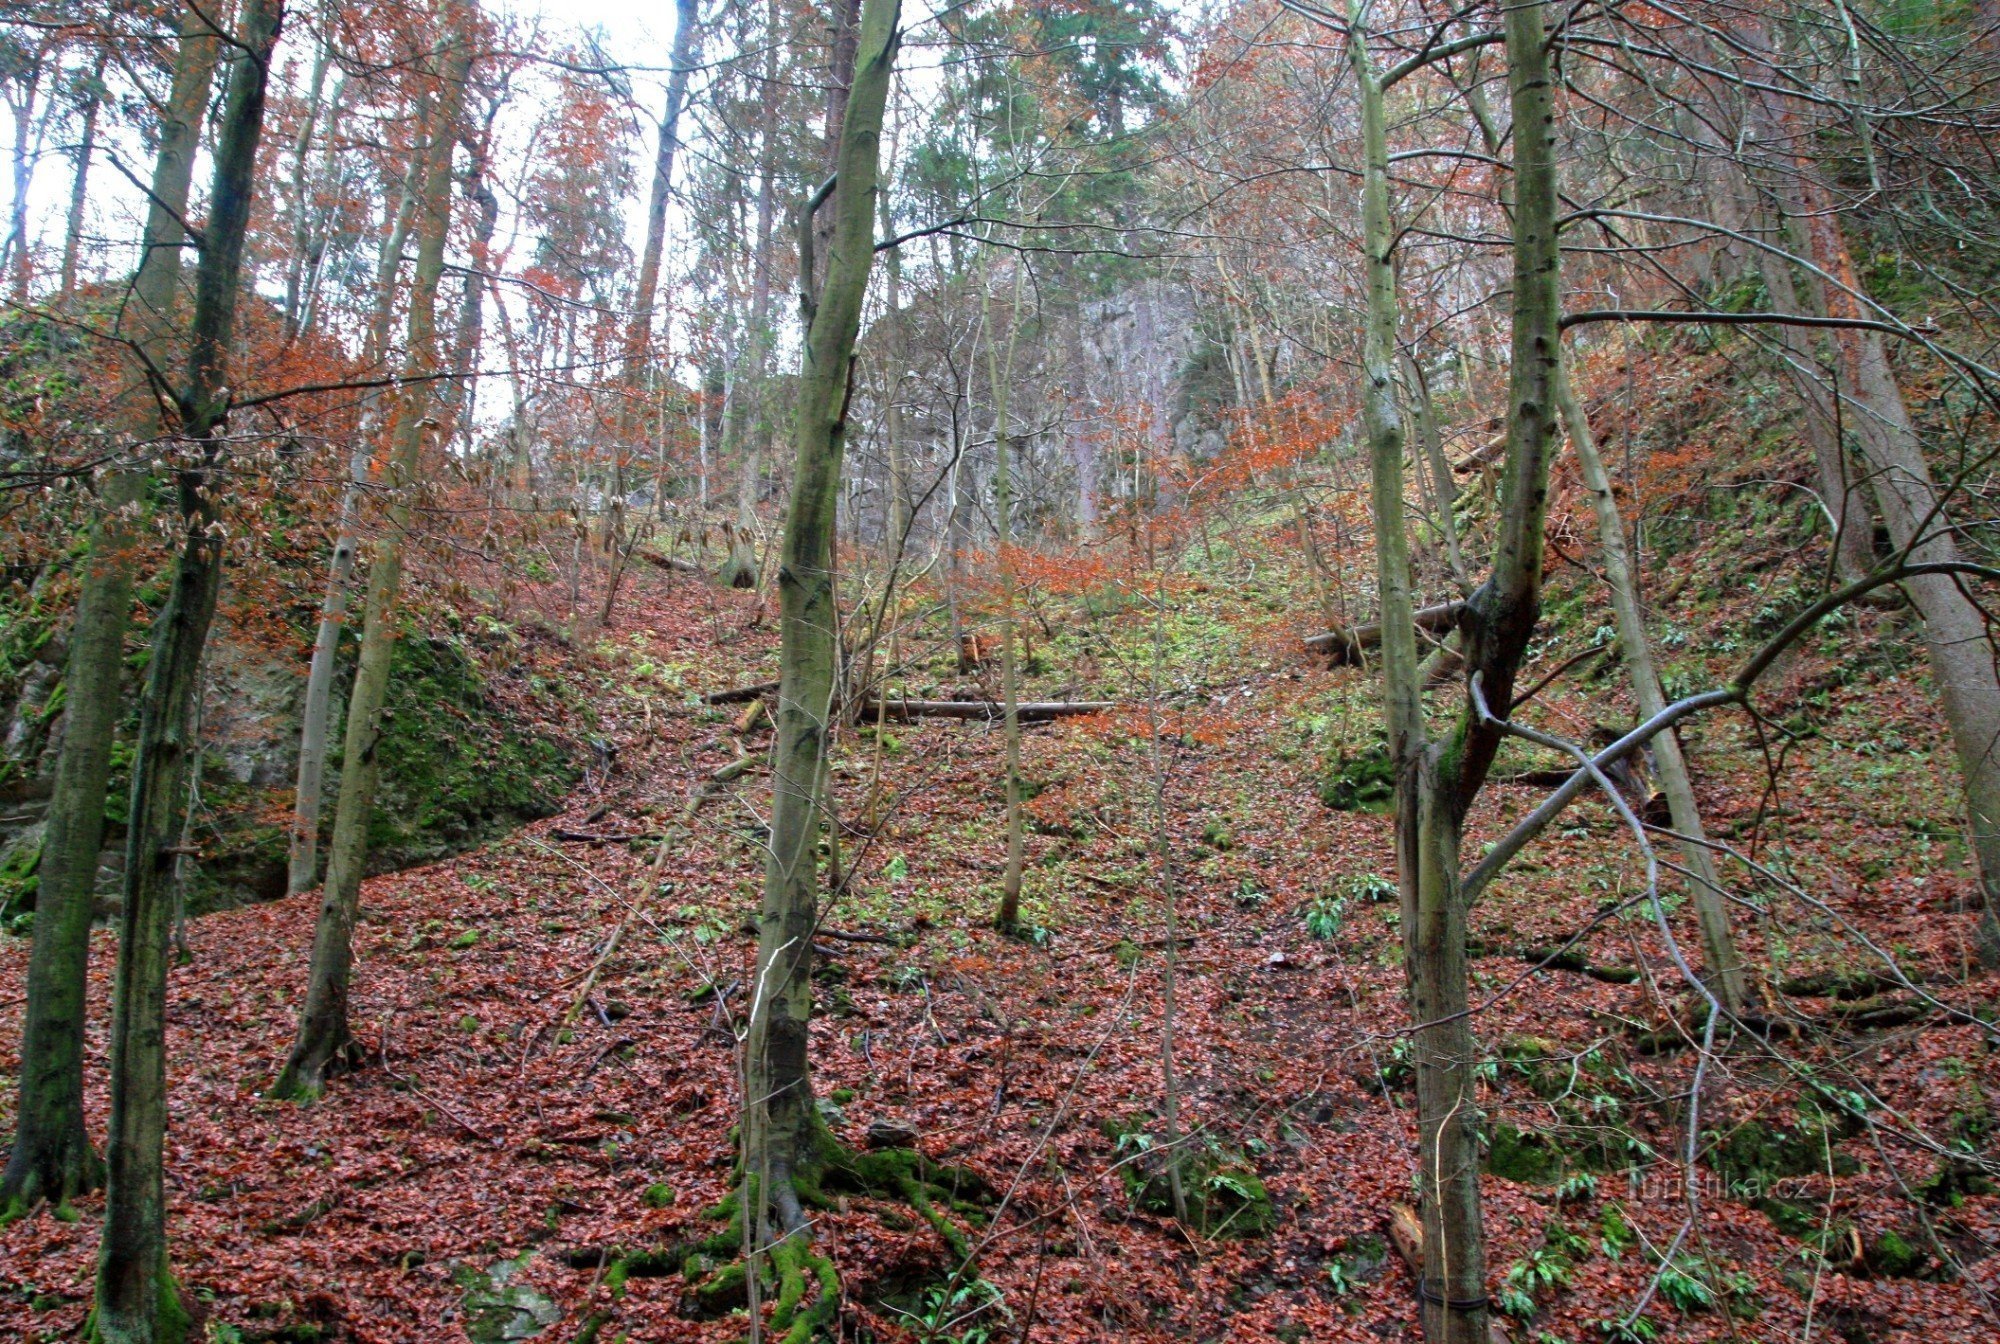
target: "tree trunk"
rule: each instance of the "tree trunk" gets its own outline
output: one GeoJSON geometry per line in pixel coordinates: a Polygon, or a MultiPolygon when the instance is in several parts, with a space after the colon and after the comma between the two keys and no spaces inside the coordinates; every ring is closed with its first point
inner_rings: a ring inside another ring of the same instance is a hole
{"type": "MultiPolygon", "coordinates": [[[[1978,960],[1986,967],[2000,966],[2000,664],[1984,612],[1952,575],[1925,575],[1903,584],[1923,619],[1927,651],[1961,771],[1967,819],[1984,899],[1975,938],[1978,960]]],[[[1960,559],[1943,493],[1937,488],[1879,331],[1849,330],[1839,333],[1844,374],[1840,397],[1867,469],[1867,475],[1893,546],[1912,563],[1950,563],[1960,559]]],[[[1826,193],[1814,182],[1806,182],[1810,242],[1820,268],[1839,284],[1824,286],[1830,315],[1860,317],[1861,283],[1826,193]]]]}
{"type": "Polygon", "coordinates": [[[748,377],[739,369],[724,428],[724,448],[739,452],[735,523],[730,534],[730,552],[720,577],[733,588],[757,589],[761,579],[755,542],[759,532],[756,512],[763,468],[763,451],[769,432],[766,373],[771,342],[769,332],[772,283],[777,162],[779,7],[774,1],[768,8],[761,112],[759,185],[746,356],[748,377]]]}
{"type": "MultiPolygon", "coordinates": [[[[1362,98],[1364,251],[1368,292],[1362,419],[1370,447],[1381,594],[1384,699],[1391,757],[1397,770],[1396,834],[1418,1101],[1418,1179],[1424,1235],[1419,1289],[1425,1337],[1435,1344],[1488,1344],[1489,1322],[1479,1171],[1476,1045],[1467,1008],[1466,900],[1459,880],[1463,821],[1489,770],[1500,732],[1466,705],[1451,736],[1433,744],[1425,729],[1405,517],[1404,432],[1396,391],[1397,321],[1383,92],[1370,66],[1366,34],[1356,22],[1349,46],[1362,98]]],[[[1492,569],[1459,616],[1463,650],[1473,685],[1504,712],[1538,615],[1560,335],[1552,99],[1544,2],[1531,0],[1504,11],[1513,133],[1514,256],[1511,370],[1502,505],[1492,569]]]]}
{"type": "MultiPolygon", "coordinates": [[[[1610,592],[1623,660],[1631,680],[1642,723],[1662,713],[1667,703],[1653,657],[1619,511],[1587,417],[1574,394],[1565,369],[1558,372],[1557,393],[1561,415],[1575,449],[1585,487],[1591,495],[1599,531],[1601,563],[1610,592]]],[[[1669,730],[1653,738],[1652,745],[1660,787],[1666,797],[1674,830],[1686,838],[1679,846],[1690,879],[1704,949],[1710,989],[1728,1012],[1739,1017],[1749,1004],[1744,968],[1735,947],[1726,902],[1687,771],[1675,733],[1669,730]]]]}
{"type": "Polygon", "coordinates": [[[1021,753],[1017,652],[1016,583],[1011,563],[1013,495],[1011,435],[1007,417],[1027,268],[1016,258],[1014,292],[1009,314],[1009,333],[1004,363],[996,355],[990,324],[986,324],[989,385],[994,404],[996,555],[1001,577],[1000,650],[1003,707],[1007,852],[1001,900],[993,922],[1004,932],[1019,927],[1019,906],[1025,845],[1022,818],[1021,753]]]}
{"type": "MultiPolygon", "coordinates": [[[[841,135],[834,225],[825,288],[817,304],[805,299],[807,329],[794,428],[796,465],[780,566],[781,676],[772,759],[774,793],[747,1057],[746,1170],[769,1173],[761,1189],[789,1233],[808,1236],[791,1184],[791,1175],[810,1159],[815,1132],[808,1055],[811,941],[817,922],[818,790],[836,675],[835,596],[831,575],[834,514],[838,499],[851,365],[872,258],[879,147],[897,43],[898,0],[866,0],[860,19],[856,72],[841,135]]],[[[802,250],[811,247],[812,221],[805,217],[798,228],[802,250]]],[[[810,266],[804,266],[800,292],[811,296],[810,266]]]]}
{"type": "Polygon", "coordinates": [[[412,524],[419,465],[431,402],[429,376],[437,365],[436,302],[450,226],[452,153],[471,50],[462,36],[452,41],[446,54],[426,149],[420,192],[422,219],[408,317],[406,385],[402,389],[384,482],[391,501],[386,524],[372,554],[360,652],[347,712],[340,794],[298,1036],[272,1094],[309,1099],[323,1091],[329,1075],[351,1062],[353,1050],[348,1014],[353,931],[366,859],[367,833],[379,777],[377,751],[395,638],[404,541],[412,524]]]}
{"type": "MultiPolygon", "coordinates": [[[[147,494],[148,474],[131,470],[108,478],[80,578],[66,665],[65,724],[42,847],[21,1054],[22,1064],[14,1145],[0,1185],[0,1221],[44,1198],[59,1207],[102,1180],[102,1167],[90,1149],[83,1118],[83,1031],[91,907],[97,879],[112,747],[120,715],[124,641],[130,624],[135,554],[143,536],[137,515],[147,494]]],[[[162,113],[143,252],[128,311],[130,336],[155,368],[167,366],[180,287],[184,213],[190,192],[197,141],[218,47],[206,24],[190,15],[182,31],[171,88],[162,113]]],[[[159,404],[136,367],[129,374],[134,390],[120,409],[124,433],[137,443],[160,437],[159,404]]]]}
{"type": "Polygon", "coordinates": [[[190,1325],[167,1264],[164,1179],[166,987],[172,915],[172,855],[185,820],[198,674],[219,588],[225,543],[211,474],[228,405],[224,361],[230,351],[271,55],[282,19],[282,0],[246,0],[215,149],[209,218],[203,231],[185,391],[178,398],[184,436],[202,447],[201,461],[176,473],[184,529],[167,602],[152,628],[153,645],[141,707],[132,779],[111,1041],[108,1191],[96,1286],[95,1337],[109,1344],[178,1344],[190,1325]]]}
{"type": "MultiPolygon", "coordinates": [[[[647,367],[650,362],[653,318],[664,244],[666,214],[679,138],[679,121],[687,100],[687,88],[699,20],[697,0],[676,0],[677,16],[665,110],[661,122],[634,305],[625,336],[623,382],[617,452],[622,460],[636,440],[647,367]]],[[[620,501],[614,501],[606,526],[610,568],[599,624],[610,624],[619,587],[637,536],[629,544],[623,540],[624,510],[620,501]]]]}
{"type": "MultiPolygon", "coordinates": [[[[292,896],[313,888],[318,877],[318,853],[324,797],[324,775],[329,746],[332,691],[340,636],[345,620],[358,542],[359,515],[370,483],[373,440],[379,424],[383,389],[369,390],[357,428],[347,484],[343,492],[302,709],[301,739],[289,852],[287,891],[292,896]]],[[[364,365],[372,368],[385,357],[395,305],[395,284],[414,211],[419,186],[413,166],[403,179],[400,196],[378,259],[374,304],[364,347],[364,365]]]]}
{"type": "Polygon", "coordinates": [[[88,179],[91,162],[94,156],[98,124],[104,92],[102,79],[108,55],[100,54],[91,73],[82,111],[60,271],[60,293],[66,297],[73,293],[77,281],[85,210],[88,200],[88,179]]]}
{"type": "Polygon", "coordinates": [[[1424,1233],[1419,1288],[1425,1337],[1435,1344],[1488,1344],[1483,1232],[1478,1187],[1477,1117],[1473,1075],[1475,1052],[1466,1006],[1465,907],[1458,890],[1459,828],[1454,779],[1440,770],[1440,752],[1426,740],[1407,534],[1404,419],[1398,402],[1396,369],[1398,324],[1383,93],[1372,70],[1365,32],[1356,27],[1349,44],[1362,102],[1363,220],[1368,318],[1363,349],[1363,423],[1370,449],[1380,594],[1383,684],[1390,753],[1395,766],[1397,852],[1418,1097],[1418,1182],[1424,1233]]]}

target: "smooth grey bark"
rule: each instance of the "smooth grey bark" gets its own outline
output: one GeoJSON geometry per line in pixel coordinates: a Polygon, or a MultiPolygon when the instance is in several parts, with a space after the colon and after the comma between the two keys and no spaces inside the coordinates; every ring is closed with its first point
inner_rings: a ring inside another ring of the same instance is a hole
{"type": "Polygon", "coordinates": [[[271,56],[283,15],[282,0],[245,0],[231,57],[228,90],[216,139],[209,213],[201,238],[185,386],[176,395],[178,427],[188,444],[175,476],[184,529],[166,604],[155,621],[132,772],[118,962],[113,996],[107,1198],[92,1320],[93,1337],[107,1344],[178,1344],[190,1325],[168,1267],[163,1149],[166,1124],[166,988],[173,905],[173,851],[184,826],[195,738],[194,712],[201,662],[219,590],[226,543],[213,477],[228,401],[225,362],[231,348],[271,56]]]}
{"type": "MultiPolygon", "coordinates": [[[[1662,713],[1667,703],[1655,662],[1638,593],[1637,578],[1612,488],[1585,411],[1575,396],[1565,368],[1558,371],[1557,394],[1562,418],[1576,453],[1585,488],[1590,493],[1599,533],[1600,561],[1610,593],[1620,648],[1643,723],[1662,713]]],[[[1676,735],[1669,730],[1652,741],[1656,772],[1675,832],[1686,838],[1679,846],[1692,889],[1711,991],[1731,1014],[1740,1016],[1750,1004],[1746,972],[1735,946],[1726,900],[1676,735]]]]}
{"type": "Polygon", "coordinates": [[[74,291],[78,276],[84,215],[88,200],[88,183],[90,166],[95,153],[98,125],[104,95],[103,74],[109,54],[100,54],[90,74],[81,109],[78,141],[75,151],[70,201],[67,215],[59,279],[61,295],[68,296],[74,291]]]}
{"type": "MultiPolygon", "coordinates": [[[[1466,934],[1468,903],[1460,878],[1464,819],[1490,769],[1501,731],[1479,715],[1470,694],[1451,733],[1433,741],[1426,729],[1405,516],[1404,429],[1397,394],[1397,314],[1384,101],[1369,55],[1364,2],[1350,10],[1349,47],[1362,104],[1363,236],[1368,311],[1363,354],[1363,420],[1371,457],[1380,592],[1385,713],[1396,774],[1396,834],[1417,1095],[1418,1173],[1423,1241],[1419,1289],[1425,1338],[1436,1344],[1488,1344],[1490,1318],[1479,1176],[1477,1048],[1471,1025],[1466,934]]],[[[1506,706],[1539,613],[1560,334],[1553,107],[1545,2],[1529,0],[1504,11],[1513,147],[1512,337],[1505,462],[1492,568],[1459,613],[1460,639],[1470,681],[1490,702],[1506,706]]]]}
{"type": "Polygon", "coordinates": [[[430,375],[437,369],[436,305],[450,227],[452,153],[471,56],[465,37],[455,34],[444,55],[419,192],[422,215],[407,321],[406,383],[400,391],[383,485],[391,504],[372,553],[360,651],[347,711],[340,792],[297,1039],[272,1090],[274,1095],[308,1099],[322,1093],[330,1075],[354,1061],[348,1008],[352,963],[352,940],[380,766],[377,752],[395,639],[404,542],[412,524],[420,461],[432,400],[430,375]]]}
{"type": "MultiPolygon", "coordinates": [[[[83,1117],[83,1035],[90,918],[104,833],[104,810],[116,724],[120,721],[124,642],[130,625],[136,553],[143,537],[139,518],[150,477],[138,469],[111,473],[101,489],[101,507],[81,569],[67,655],[65,724],[42,847],[23,1030],[21,1078],[13,1147],[0,1186],[0,1220],[45,1199],[57,1207],[103,1180],[103,1167],[90,1148],[83,1117]]],[[[144,368],[168,368],[180,296],[185,216],[200,126],[218,48],[206,25],[190,14],[182,32],[168,98],[162,109],[142,255],[122,332],[139,354],[127,363],[130,386],[120,405],[123,432],[140,445],[161,436],[160,402],[144,368]]]]}
{"type": "MultiPolygon", "coordinates": [[[[312,888],[318,880],[318,854],[325,792],[324,775],[329,750],[332,692],[340,634],[344,626],[359,542],[358,529],[361,508],[371,483],[374,438],[379,428],[383,391],[378,387],[366,393],[339,512],[302,709],[300,746],[289,850],[287,893],[294,896],[312,888]]],[[[405,175],[377,263],[373,306],[364,346],[364,364],[373,368],[385,357],[394,310],[396,280],[417,200],[417,160],[405,175]]]]}
{"type": "Polygon", "coordinates": [[[738,454],[734,523],[730,533],[730,550],[720,576],[730,587],[756,589],[761,581],[756,545],[759,530],[756,509],[762,480],[764,448],[770,431],[766,373],[769,356],[777,164],[779,8],[775,0],[767,9],[766,42],[760,122],[760,162],[750,310],[747,333],[747,370],[738,370],[725,416],[723,450],[738,454]]]}

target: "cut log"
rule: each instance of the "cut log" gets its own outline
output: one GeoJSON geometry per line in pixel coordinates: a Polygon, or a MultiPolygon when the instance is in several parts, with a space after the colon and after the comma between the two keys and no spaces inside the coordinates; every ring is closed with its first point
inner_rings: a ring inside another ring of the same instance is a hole
{"type": "Polygon", "coordinates": [[[775,680],[705,693],[702,698],[704,703],[714,705],[755,700],[778,692],[780,683],[775,680]]]}
{"type": "MultiPolygon", "coordinates": [[[[1357,626],[1341,628],[1308,637],[1302,642],[1308,650],[1326,653],[1333,665],[1359,662],[1363,651],[1380,646],[1382,629],[1379,621],[1357,626]]],[[[1464,604],[1461,600],[1419,609],[1414,615],[1415,623],[1420,630],[1433,633],[1448,629],[1455,625],[1464,604]]]]}
{"type": "MultiPolygon", "coordinates": [[[[1417,1212],[1406,1204],[1395,1202],[1392,1206],[1388,1226],[1390,1241],[1417,1281],[1422,1283],[1423,1267],[1423,1228],[1417,1212]]],[[[1511,1337],[1504,1324],[1499,1319],[1489,1318],[1488,1331],[1489,1344],[1511,1344],[1511,1337]]]]}
{"type": "MultiPolygon", "coordinates": [[[[906,722],[928,717],[999,722],[1005,718],[1005,705],[989,701],[937,701],[889,699],[865,701],[860,710],[864,721],[875,719],[878,714],[891,721],[906,722]]],[[[1017,718],[1022,723],[1049,721],[1057,718],[1102,713],[1119,708],[1119,702],[1075,701],[1023,702],[1017,706],[1017,718]]]]}
{"type": "Polygon", "coordinates": [[[1396,1203],[1392,1205],[1388,1226],[1390,1239],[1395,1249],[1413,1273],[1421,1275],[1423,1262],[1423,1230],[1417,1211],[1405,1204],[1396,1203]]]}

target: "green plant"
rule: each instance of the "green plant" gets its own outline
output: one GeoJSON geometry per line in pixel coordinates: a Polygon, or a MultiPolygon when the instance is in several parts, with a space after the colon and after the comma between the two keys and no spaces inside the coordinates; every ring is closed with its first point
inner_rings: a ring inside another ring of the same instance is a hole
{"type": "Polygon", "coordinates": [[[984,1278],[975,1278],[957,1285],[933,1285],[923,1292],[917,1313],[902,1313],[910,1319],[920,1338],[930,1344],[990,1344],[999,1325],[1012,1319],[1000,1289],[984,1278]],[[999,1319],[967,1324],[987,1312],[994,1312],[999,1319]]]}
{"type": "Polygon", "coordinates": [[[1347,906],[1346,898],[1339,896],[1321,896],[1308,903],[1304,913],[1304,924],[1309,936],[1322,941],[1329,941],[1338,935],[1344,924],[1347,906]]]}
{"type": "Polygon", "coordinates": [[[1699,1265],[1678,1256],[1674,1261],[1662,1265],[1659,1274],[1659,1295],[1684,1314],[1709,1310],[1715,1303],[1717,1294],[1701,1274],[1699,1265]]]}

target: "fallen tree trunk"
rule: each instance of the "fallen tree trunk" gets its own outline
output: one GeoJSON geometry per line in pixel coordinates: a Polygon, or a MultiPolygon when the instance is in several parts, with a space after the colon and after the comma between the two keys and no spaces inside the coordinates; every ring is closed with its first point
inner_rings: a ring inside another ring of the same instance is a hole
{"type": "Polygon", "coordinates": [[[638,551],[639,558],[658,568],[671,572],[702,576],[707,575],[707,570],[698,563],[680,557],[663,555],[650,551],[638,551]]]}
{"type": "MultiPolygon", "coordinates": [[[[860,712],[865,720],[879,715],[891,721],[909,722],[919,718],[931,717],[1000,722],[1006,711],[1000,703],[988,701],[935,701],[898,699],[872,700],[863,702],[860,712]]],[[[1016,709],[1019,722],[1039,722],[1065,717],[1103,713],[1120,707],[1118,702],[1079,701],[1021,702],[1016,709]]]]}
{"type": "MultiPolygon", "coordinates": [[[[1333,665],[1359,662],[1363,651],[1381,645],[1382,624],[1378,621],[1353,627],[1341,628],[1308,637],[1302,642],[1308,650],[1326,653],[1333,665]]],[[[1464,604],[1461,600],[1421,608],[1413,614],[1418,630],[1434,633],[1454,627],[1464,604]]]]}
{"type": "Polygon", "coordinates": [[[705,693],[702,697],[704,703],[712,705],[750,701],[777,694],[779,682],[774,680],[705,693]]]}

